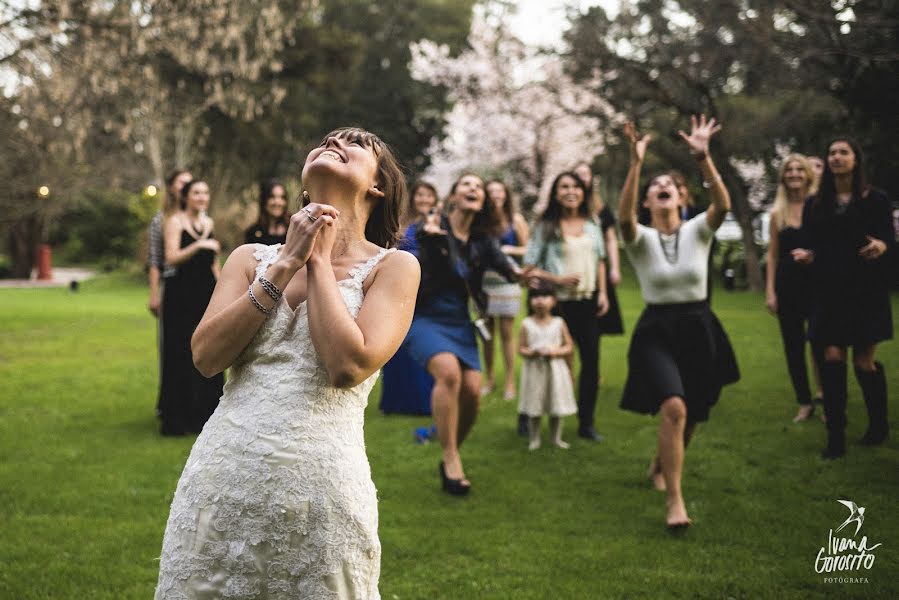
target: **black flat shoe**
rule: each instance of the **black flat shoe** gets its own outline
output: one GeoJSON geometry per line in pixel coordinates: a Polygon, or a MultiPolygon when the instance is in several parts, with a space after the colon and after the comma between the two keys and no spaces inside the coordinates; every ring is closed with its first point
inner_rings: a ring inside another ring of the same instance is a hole
{"type": "Polygon", "coordinates": [[[592,428],[587,429],[579,429],[577,435],[581,438],[590,440],[596,442],[600,442],[604,441],[604,436],[603,436],[597,432],[592,428]]]}
{"type": "Polygon", "coordinates": [[[469,492],[471,488],[471,484],[463,484],[461,479],[451,479],[447,477],[444,463],[441,461],[439,465],[439,470],[441,477],[442,487],[443,491],[455,496],[466,496],[469,492]]]}

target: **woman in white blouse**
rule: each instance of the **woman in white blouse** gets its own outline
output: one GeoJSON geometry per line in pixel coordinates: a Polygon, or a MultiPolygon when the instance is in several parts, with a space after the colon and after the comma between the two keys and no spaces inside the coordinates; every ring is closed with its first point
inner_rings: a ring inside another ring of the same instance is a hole
{"type": "Polygon", "coordinates": [[[620,197],[619,222],[626,251],[637,274],[646,307],[635,328],[628,355],[629,374],[621,402],[621,408],[644,414],[661,413],[657,454],[650,467],[650,475],[657,489],[667,491],[667,526],[673,530],[691,525],[681,491],[681,478],[685,448],[697,422],[706,421],[723,385],[739,380],[735,357],[724,330],[708,306],[707,273],[708,257],[714,232],[721,224],[730,206],[730,197],[709,155],[709,139],[722,127],[703,115],[698,121],[694,115],[690,135],[679,131],[699,166],[712,199],[709,209],[687,221],[681,219],[682,198],[674,179],[667,173],[653,177],[639,196],[651,217],[649,227],[637,223],[638,188],[641,168],[650,136],[638,136],[633,123],[625,125],[625,134],[630,143],[630,168],[620,197]]]}

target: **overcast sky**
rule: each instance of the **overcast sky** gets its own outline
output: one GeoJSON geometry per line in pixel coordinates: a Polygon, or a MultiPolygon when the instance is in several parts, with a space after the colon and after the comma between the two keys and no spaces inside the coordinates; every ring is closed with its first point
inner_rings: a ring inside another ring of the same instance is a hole
{"type": "Polygon", "coordinates": [[[525,42],[534,45],[554,45],[560,42],[562,30],[568,26],[565,18],[566,7],[572,6],[584,11],[592,6],[602,6],[612,16],[616,15],[620,0],[518,0],[518,13],[509,21],[513,32],[525,42]]]}

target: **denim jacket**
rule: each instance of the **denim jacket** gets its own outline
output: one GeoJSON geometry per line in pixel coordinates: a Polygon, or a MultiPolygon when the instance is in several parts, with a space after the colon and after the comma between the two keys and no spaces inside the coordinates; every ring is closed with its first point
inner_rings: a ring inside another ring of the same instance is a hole
{"type": "MultiPolygon", "coordinates": [[[[532,265],[556,275],[565,274],[564,241],[559,233],[550,241],[544,240],[544,228],[538,224],[533,227],[532,232],[523,260],[523,265],[532,265]]],[[[604,240],[600,226],[592,220],[587,220],[584,225],[584,235],[590,236],[593,241],[596,253],[599,260],[605,259],[606,255],[604,240]]]]}

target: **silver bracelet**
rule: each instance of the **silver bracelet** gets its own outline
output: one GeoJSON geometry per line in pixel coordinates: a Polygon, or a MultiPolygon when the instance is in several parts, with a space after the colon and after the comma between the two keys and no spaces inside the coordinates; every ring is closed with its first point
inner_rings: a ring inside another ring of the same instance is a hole
{"type": "Polygon", "coordinates": [[[252,283],[248,289],[248,294],[251,301],[255,307],[267,316],[271,314],[272,310],[264,307],[257,299],[252,289],[252,283]]]}
{"type": "Polygon", "coordinates": [[[269,280],[262,275],[257,278],[259,282],[268,295],[276,302],[282,297],[283,293],[278,287],[269,280]]]}

